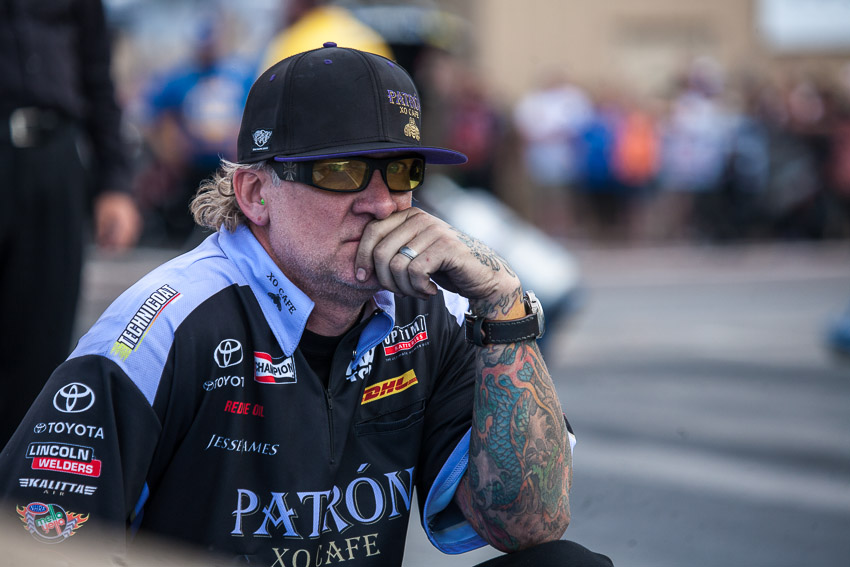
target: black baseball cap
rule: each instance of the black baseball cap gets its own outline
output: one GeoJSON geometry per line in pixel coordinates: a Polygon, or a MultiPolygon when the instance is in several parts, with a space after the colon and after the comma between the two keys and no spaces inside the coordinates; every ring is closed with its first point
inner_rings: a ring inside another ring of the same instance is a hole
{"type": "Polygon", "coordinates": [[[297,54],[282,60],[264,72],[252,86],[246,102],[237,143],[237,160],[241,163],[255,163],[273,158],[277,161],[300,161],[376,153],[414,153],[422,155],[429,164],[461,164],[467,161],[465,154],[444,148],[422,146],[420,142],[422,110],[418,93],[410,75],[394,61],[378,55],[349,48],[337,47],[336,43],[328,42],[321,48],[297,54]]]}

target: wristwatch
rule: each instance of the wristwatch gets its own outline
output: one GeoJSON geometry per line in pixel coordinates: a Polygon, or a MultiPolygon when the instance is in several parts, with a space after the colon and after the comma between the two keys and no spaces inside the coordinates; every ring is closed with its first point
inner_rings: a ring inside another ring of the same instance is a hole
{"type": "Polygon", "coordinates": [[[469,312],[465,313],[465,332],[467,341],[478,346],[484,346],[490,344],[506,344],[531,339],[538,339],[543,336],[545,329],[545,318],[541,304],[532,291],[526,291],[523,297],[527,315],[523,318],[511,320],[486,320],[469,312]]]}

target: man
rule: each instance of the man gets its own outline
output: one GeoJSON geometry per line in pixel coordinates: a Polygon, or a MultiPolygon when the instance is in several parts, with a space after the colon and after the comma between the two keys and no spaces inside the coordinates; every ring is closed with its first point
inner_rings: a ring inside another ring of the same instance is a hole
{"type": "Polygon", "coordinates": [[[504,551],[536,554],[535,565],[568,557],[587,562],[608,560],[572,543],[556,542],[568,525],[571,446],[556,393],[534,340],[543,331],[540,307],[501,258],[486,247],[412,205],[412,193],[423,181],[425,163],[462,163],[461,153],[420,145],[418,92],[406,71],[386,58],[330,44],[283,60],[260,76],[248,97],[238,140],[238,164],[226,162],[214,179],[202,185],[191,207],[197,223],[218,229],[201,246],[153,271],[117,299],[56,373],[0,459],[0,489],[8,499],[2,514],[16,515],[37,540],[84,545],[96,525],[112,523],[189,542],[252,564],[285,566],[345,562],[354,565],[400,565],[413,489],[416,485],[425,529],[435,547],[456,554],[488,543],[504,551]]]}
{"type": "Polygon", "coordinates": [[[0,0],[0,199],[0,316],[3,320],[0,335],[0,449],[6,443],[54,369],[70,352],[80,282],[88,205],[93,195],[95,242],[106,250],[123,250],[134,245],[141,228],[141,218],[130,195],[130,173],[120,136],[120,113],[110,76],[110,44],[100,0],[0,0]]]}

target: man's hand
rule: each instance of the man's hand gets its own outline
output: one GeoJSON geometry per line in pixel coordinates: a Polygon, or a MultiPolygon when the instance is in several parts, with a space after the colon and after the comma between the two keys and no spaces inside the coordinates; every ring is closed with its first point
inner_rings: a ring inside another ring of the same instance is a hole
{"type": "MultiPolygon", "coordinates": [[[[556,391],[535,341],[524,341],[512,344],[489,345],[476,350],[476,380],[468,468],[454,497],[468,521],[487,542],[498,549],[509,552],[560,538],[569,523],[569,488],[571,472],[571,454],[565,425],[556,391]]],[[[368,224],[363,234],[355,260],[355,272],[361,282],[374,273],[383,287],[397,294],[425,298],[438,292],[435,283],[469,299],[471,311],[488,319],[515,319],[526,315],[522,300],[522,289],[519,279],[502,258],[481,242],[458,231],[444,222],[416,208],[409,208],[368,224]],[[412,260],[398,252],[403,245],[418,253],[412,260]]]]}
{"type": "Polygon", "coordinates": [[[95,201],[94,210],[95,237],[97,245],[106,250],[122,252],[134,246],[138,240],[142,226],[142,219],[135,203],[130,195],[116,191],[106,191],[98,196],[95,201]]]}
{"type": "Polygon", "coordinates": [[[384,288],[400,295],[426,298],[437,293],[437,284],[470,300],[476,312],[489,318],[505,316],[521,294],[520,280],[503,259],[487,246],[452,227],[443,221],[417,208],[409,208],[368,224],[362,236],[355,260],[355,271],[358,280],[365,281],[373,272],[384,288]],[[418,253],[413,260],[398,252],[403,245],[418,253]]]}

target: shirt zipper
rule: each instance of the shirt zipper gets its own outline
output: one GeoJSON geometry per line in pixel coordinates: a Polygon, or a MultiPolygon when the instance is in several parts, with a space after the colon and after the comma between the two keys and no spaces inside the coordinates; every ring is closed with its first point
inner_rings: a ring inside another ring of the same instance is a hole
{"type": "Polygon", "coordinates": [[[327,409],[329,432],[330,458],[330,464],[334,465],[335,461],[334,427],[333,422],[333,407],[332,398],[329,391],[325,389],[325,394],[327,405],[327,409]]]}

